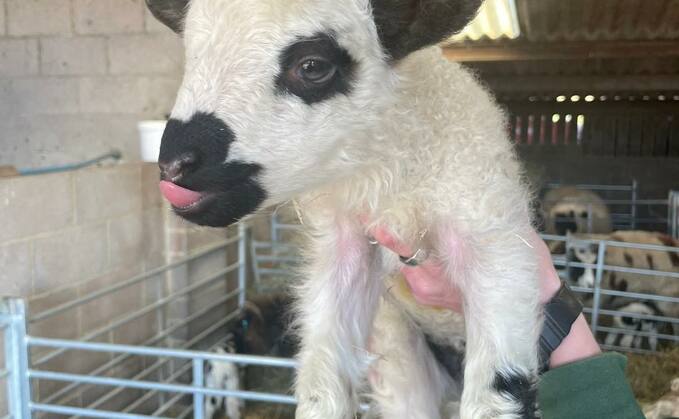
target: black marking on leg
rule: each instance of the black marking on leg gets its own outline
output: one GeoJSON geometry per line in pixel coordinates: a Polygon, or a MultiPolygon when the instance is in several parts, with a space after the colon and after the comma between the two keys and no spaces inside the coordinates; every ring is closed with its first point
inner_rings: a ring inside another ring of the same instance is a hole
{"type": "Polygon", "coordinates": [[[646,256],[649,268],[649,269],[653,270],[655,269],[654,265],[654,261],[652,256],[651,254],[647,254],[646,256]]]}
{"type": "Polygon", "coordinates": [[[463,381],[464,363],[464,353],[449,345],[444,345],[436,342],[436,341],[432,336],[424,334],[429,348],[439,364],[448,374],[454,381],[462,386],[463,381]]]}
{"type": "MultiPolygon", "coordinates": [[[[679,242],[671,237],[670,236],[659,234],[658,238],[664,246],[673,247],[679,246],[679,242]]],[[[668,251],[667,253],[670,259],[673,266],[675,267],[679,267],[679,252],[672,251],[668,251]]]]}
{"type": "Polygon", "coordinates": [[[623,255],[624,259],[628,266],[633,267],[633,258],[630,254],[625,252],[623,255]]]}
{"type": "Polygon", "coordinates": [[[493,388],[506,397],[517,402],[520,407],[519,413],[523,419],[535,419],[539,418],[539,414],[537,404],[537,395],[536,380],[514,371],[510,371],[502,373],[497,371],[493,385],[493,388]]]}

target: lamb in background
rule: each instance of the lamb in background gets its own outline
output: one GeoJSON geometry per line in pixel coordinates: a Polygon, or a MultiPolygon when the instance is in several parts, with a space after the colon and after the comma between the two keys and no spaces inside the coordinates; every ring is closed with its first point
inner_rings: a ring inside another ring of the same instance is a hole
{"type": "MultiPolygon", "coordinates": [[[[604,264],[612,268],[605,269],[602,276],[601,285],[602,289],[651,295],[660,295],[678,299],[679,293],[679,251],[665,250],[651,250],[614,246],[610,245],[606,249],[604,264]],[[633,272],[616,272],[615,267],[649,270],[667,274],[650,275],[633,272]]],[[[679,318],[679,303],[670,301],[659,301],[603,296],[602,308],[630,313],[634,316],[614,316],[612,327],[650,333],[646,339],[637,338],[631,334],[620,337],[618,333],[609,333],[604,340],[606,344],[619,344],[624,347],[637,348],[644,346],[655,351],[658,341],[654,336],[665,331],[666,325],[653,319],[637,318],[633,315],[670,317],[679,318]]],[[[645,231],[617,231],[606,235],[570,235],[567,239],[567,260],[589,265],[584,267],[567,265],[567,276],[572,285],[587,288],[595,287],[596,265],[598,261],[598,244],[586,240],[599,240],[679,248],[677,241],[662,233],[645,231]]],[[[668,325],[671,335],[673,327],[668,325]]],[[[674,334],[678,332],[675,325],[674,334]]]]}
{"type": "Polygon", "coordinates": [[[544,221],[544,229],[547,234],[554,234],[564,236],[568,233],[575,234],[604,234],[612,232],[612,223],[609,209],[601,197],[593,191],[579,189],[572,187],[560,187],[547,191],[542,200],[542,217],[544,221]]]}
{"type": "MultiPolygon", "coordinates": [[[[237,364],[232,362],[209,361],[206,363],[205,384],[207,388],[238,391],[242,389],[239,368],[237,364]]],[[[205,403],[204,414],[207,419],[221,419],[225,417],[229,419],[241,419],[241,413],[244,406],[243,400],[231,397],[213,396],[206,396],[205,403]]],[[[234,345],[227,344],[223,347],[218,347],[213,351],[218,354],[236,353],[234,345]]]]}
{"type": "Polygon", "coordinates": [[[162,174],[161,189],[177,214],[197,224],[226,226],[259,209],[294,198],[308,233],[307,261],[297,288],[298,330],[302,340],[296,388],[298,419],[348,419],[357,411],[357,393],[371,365],[375,377],[400,377],[373,381],[373,395],[384,419],[436,419],[452,385],[427,345],[425,335],[449,346],[459,343],[462,323],[466,330],[466,358],[460,414],[463,419],[532,418],[536,414],[534,385],[538,368],[537,342],[540,328],[536,263],[526,239],[532,231],[528,194],[518,160],[506,134],[506,119],[493,100],[468,71],[446,60],[435,44],[464,27],[475,13],[482,0],[146,0],[156,16],[186,38],[186,74],[163,139],[159,162],[162,174]],[[466,316],[410,303],[410,295],[391,292],[401,279],[399,256],[370,243],[369,232],[376,225],[387,226],[397,238],[420,249],[415,258],[403,254],[402,261],[420,261],[425,253],[443,261],[449,280],[463,291],[466,316]],[[389,333],[379,333],[386,321],[389,333]]]}
{"type": "MultiPolygon", "coordinates": [[[[221,354],[232,353],[252,355],[263,355],[288,358],[294,356],[298,348],[297,342],[290,333],[291,318],[289,311],[292,305],[292,298],[283,292],[253,297],[246,301],[233,325],[229,330],[229,339],[221,346],[216,348],[215,352],[221,354]]],[[[205,387],[230,390],[239,390],[252,389],[253,383],[249,382],[250,374],[240,370],[238,364],[230,362],[210,361],[206,363],[205,387]]],[[[207,396],[205,402],[205,418],[210,419],[241,419],[244,407],[243,400],[231,397],[207,396]]],[[[288,389],[277,389],[282,392],[288,389]]]]}

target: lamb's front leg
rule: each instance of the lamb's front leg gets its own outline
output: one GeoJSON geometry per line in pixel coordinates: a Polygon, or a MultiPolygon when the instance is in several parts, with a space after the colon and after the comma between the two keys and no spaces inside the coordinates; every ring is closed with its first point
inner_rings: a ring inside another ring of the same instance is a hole
{"type": "Polygon", "coordinates": [[[313,238],[311,263],[304,273],[304,283],[298,289],[298,312],[302,345],[299,357],[300,364],[296,385],[296,395],[299,403],[296,415],[297,419],[344,419],[353,418],[357,408],[356,390],[368,366],[367,342],[383,285],[382,278],[377,277],[379,260],[373,257],[375,250],[369,243],[359,226],[348,221],[335,221],[323,227],[324,236],[313,238]]]}
{"type": "Polygon", "coordinates": [[[467,262],[464,273],[458,271],[454,276],[462,276],[461,288],[464,296],[464,310],[467,338],[464,386],[461,407],[461,419],[511,419],[536,417],[536,384],[538,361],[537,342],[541,323],[535,255],[527,243],[518,234],[508,233],[497,233],[491,237],[475,237],[465,245],[460,242],[447,243],[456,260],[461,247],[467,262]]]}

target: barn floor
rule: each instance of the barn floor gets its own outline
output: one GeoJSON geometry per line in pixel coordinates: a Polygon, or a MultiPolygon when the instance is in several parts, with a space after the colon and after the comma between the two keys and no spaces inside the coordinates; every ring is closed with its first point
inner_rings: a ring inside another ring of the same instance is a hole
{"type": "Polygon", "coordinates": [[[656,355],[642,355],[628,354],[628,360],[627,375],[637,399],[641,404],[654,402],[664,395],[669,392],[669,387],[670,383],[673,378],[679,377],[679,346],[675,346],[674,348],[670,348],[656,355]]]}
{"type": "MultiPolygon", "coordinates": [[[[246,381],[248,390],[260,392],[269,392],[281,394],[289,394],[291,389],[294,377],[294,371],[287,369],[250,366],[246,372],[246,381]]],[[[271,404],[255,403],[247,403],[244,416],[245,419],[294,419],[295,410],[293,406],[271,404]]]]}
{"type": "MultiPolygon", "coordinates": [[[[674,378],[679,377],[679,345],[656,355],[642,355],[628,354],[628,362],[627,375],[637,399],[642,405],[656,401],[669,391],[669,383],[674,378]]],[[[292,371],[272,368],[263,368],[251,367],[247,374],[248,387],[255,391],[269,391],[281,393],[288,392],[293,378],[292,371]]],[[[282,405],[268,405],[257,403],[248,403],[244,417],[246,419],[294,419],[294,407],[282,405]]]]}

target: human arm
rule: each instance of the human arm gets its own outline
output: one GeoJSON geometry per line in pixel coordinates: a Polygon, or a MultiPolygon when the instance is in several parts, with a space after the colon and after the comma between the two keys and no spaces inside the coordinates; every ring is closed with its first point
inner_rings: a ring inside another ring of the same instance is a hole
{"type": "MultiPolygon", "coordinates": [[[[602,354],[600,349],[582,313],[573,324],[569,333],[550,356],[550,370],[543,374],[538,385],[538,399],[545,419],[644,418],[624,375],[626,358],[618,354],[602,354]]],[[[445,308],[462,313],[462,298],[458,289],[443,279],[441,266],[432,257],[417,266],[403,266],[402,271],[412,291],[414,298],[421,304],[445,308]]],[[[524,240],[533,249],[537,260],[542,304],[549,302],[560,288],[561,282],[555,269],[548,248],[537,234],[533,233],[524,240]]],[[[378,243],[402,256],[412,255],[413,251],[409,246],[396,240],[387,229],[379,227],[369,232],[378,243]]]]}

